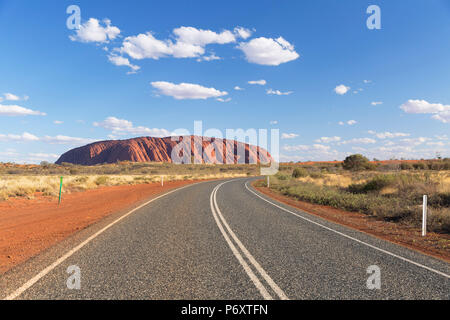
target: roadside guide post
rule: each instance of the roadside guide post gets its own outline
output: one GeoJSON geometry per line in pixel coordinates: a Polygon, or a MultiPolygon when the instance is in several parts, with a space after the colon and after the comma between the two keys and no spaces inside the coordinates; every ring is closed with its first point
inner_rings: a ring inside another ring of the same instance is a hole
{"type": "Polygon", "coordinates": [[[59,199],[58,204],[60,204],[62,199],[62,188],[63,182],[63,178],[61,175],[60,180],[60,186],[59,195],[59,199]]]}
{"type": "Polygon", "coordinates": [[[422,236],[426,236],[427,228],[427,195],[424,195],[423,198],[423,209],[422,226],[422,236]]]}

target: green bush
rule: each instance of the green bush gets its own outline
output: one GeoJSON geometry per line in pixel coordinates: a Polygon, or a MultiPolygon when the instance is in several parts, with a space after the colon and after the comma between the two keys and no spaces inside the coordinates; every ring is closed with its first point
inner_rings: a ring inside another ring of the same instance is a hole
{"type": "Polygon", "coordinates": [[[308,174],[307,170],[303,168],[295,168],[292,174],[292,177],[295,178],[306,177],[308,174]]]}
{"type": "Polygon", "coordinates": [[[357,184],[353,184],[348,187],[348,191],[355,194],[359,193],[378,192],[382,190],[384,188],[395,183],[396,179],[397,178],[393,175],[377,175],[372,179],[366,182],[367,183],[357,184]]]}
{"type": "Polygon", "coordinates": [[[99,176],[101,177],[97,177],[95,181],[95,184],[99,186],[102,185],[106,185],[108,182],[109,178],[106,176],[99,176]]]}
{"type": "Polygon", "coordinates": [[[347,157],[346,158],[343,163],[343,168],[347,170],[355,170],[353,171],[370,169],[374,168],[374,165],[370,164],[369,160],[367,158],[360,154],[355,154],[347,157]]]}

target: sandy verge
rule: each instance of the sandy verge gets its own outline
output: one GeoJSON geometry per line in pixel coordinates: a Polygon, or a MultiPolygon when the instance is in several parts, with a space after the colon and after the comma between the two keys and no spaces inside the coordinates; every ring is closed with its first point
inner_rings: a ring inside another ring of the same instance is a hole
{"type": "Polygon", "coordinates": [[[175,181],[165,183],[163,188],[159,183],[150,184],[103,187],[96,189],[64,195],[63,202],[59,206],[55,197],[36,196],[33,200],[23,199],[16,199],[0,202],[0,274],[21,263],[58,242],[115,212],[132,207],[135,203],[172,189],[197,182],[198,181],[175,181]]]}
{"type": "Polygon", "coordinates": [[[266,187],[256,187],[253,182],[252,186],[262,193],[274,199],[291,206],[333,222],[352,228],[391,242],[402,245],[414,250],[427,254],[450,263],[450,235],[429,232],[425,238],[421,236],[421,230],[417,228],[407,226],[402,224],[383,221],[374,218],[360,213],[350,212],[326,206],[300,201],[290,197],[284,196],[271,190],[266,187]]]}

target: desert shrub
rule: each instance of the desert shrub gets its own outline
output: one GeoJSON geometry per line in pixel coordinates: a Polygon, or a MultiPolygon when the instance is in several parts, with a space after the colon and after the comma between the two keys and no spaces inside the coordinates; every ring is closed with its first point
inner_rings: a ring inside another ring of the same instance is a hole
{"type": "Polygon", "coordinates": [[[347,157],[346,158],[343,163],[343,168],[347,170],[355,170],[353,171],[359,170],[363,170],[368,169],[372,166],[367,158],[360,154],[355,154],[347,157]]]}
{"type": "Polygon", "coordinates": [[[425,167],[427,167],[425,163],[421,162],[417,162],[419,163],[415,163],[412,165],[414,169],[419,170],[423,170],[427,168],[425,167]]]}
{"type": "Polygon", "coordinates": [[[400,164],[400,169],[403,170],[409,170],[413,169],[413,166],[409,163],[404,162],[400,164]]]}
{"type": "Polygon", "coordinates": [[[313,179],[319,179],[324,177],[323,173],[321,172],[312,172],[308,175],[313,179]]]}
{"type": "Polygon", "coordinates": [[[308,174],[307,170],[303,168],[296,168],[293,170],[292,177],[295,178],[306,177],[308,174]]]}
{"type": "Polygon", "coordinates": [[[383,175],[378,175],[366,182],[361,184],[353,184],[348,187],[348,191],[352,193],[359,193],[378,192],[382,190],[384,188],[391,185],[396,181],[396,177],[393,175],[389,175],[381,174],[383,175]]]}
{"type": "Polygon", "coordinates": [[[106,185],[108,182],[109,178],[106,176],[100,176],[95,179],[94,183],[99,186],[102,185],[106,185]]]}
{"type": "Polygon", "coordinates": [[[274,176],[279,180],[284,181],[289,179],[289,176],[280,172],[279,172],[274,176]]]}

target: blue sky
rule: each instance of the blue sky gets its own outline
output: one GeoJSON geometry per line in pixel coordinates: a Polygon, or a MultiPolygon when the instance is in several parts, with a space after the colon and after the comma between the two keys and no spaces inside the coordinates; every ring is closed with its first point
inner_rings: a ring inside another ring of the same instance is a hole
{"type": "Polygon", "coordinates": [[[251,128],[279,128],[283,138],[280,145],[281,160],[294,161],[343,159],[347,154],[362,153],[371,158],[433,158],[438,151],[442,156],[450,156],[450,1],[417,1],[197,1],[44,1],[0,0],[0,36],[3,43],[0,58],[0,161],[37,163],[43,160],[53,161],[66,150],[97,140],[118,139],[149,135],[163,136],[180,127],[193,131],[193,121],[202,120],[204,129],[251,128]],[[81,10],[81,29],[71,31],[66,25],[68,5],[77,5],[81,10]],[[369,5],[378,5],[381,11],[381,29],[367,29],[366,21],[370,15],[365,12],[369,5]]]}

